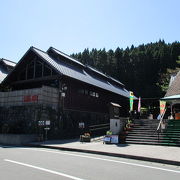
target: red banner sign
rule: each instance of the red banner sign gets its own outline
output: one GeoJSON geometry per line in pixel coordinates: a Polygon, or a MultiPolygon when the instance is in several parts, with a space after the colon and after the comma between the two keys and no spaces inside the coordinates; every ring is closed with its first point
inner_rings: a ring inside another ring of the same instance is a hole
{"type": "Polygon", "coordinates": [[[38,95],[26,95],[28,96],[24,96],[23,101],[24,102],[37,102],[38,100],[38,95]]]}

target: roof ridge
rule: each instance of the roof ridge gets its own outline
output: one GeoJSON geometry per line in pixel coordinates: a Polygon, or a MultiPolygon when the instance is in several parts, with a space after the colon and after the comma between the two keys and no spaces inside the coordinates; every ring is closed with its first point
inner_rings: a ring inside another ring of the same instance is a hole
{"type": "Polygon", "coordinates": [[[47,54],[48,56],[48,53],[47,52],[33,46],[32,46],[29,48],[33,50],[34,49],[35,49],[42,52],[47,54]]]}
{"type": "Polygon", "coordinates": [[[1,58],[1,60],[5,60],[15,64],[18,64],[16,62],[3,58],[1,58]]]}
{"type": "MultiPolygon", "coordinates": [[[[51,46],[49,49],[54,49],[59,52],[65,55],[70,57],[71,59],[72,57],[71,56],[55,48],[51,46]]],[[[73,58],[74,59],[76,60],[77,59],[73,58]]]]}
{"type": "Polygon", "coordinates": [[[90,68],[90,70],[94,70],[96,74],[97,73],[98,73],[106,77],[107,79],[108,77],[109,76],[98,69],[94,67],[93,67],[90,65],[86,64],[85,66],[88,68],[90,68]],[[97,71],[97,72],[96,73],[96,71],[97,71]]]}
{"type": "MultiPolygon", "coordinates": [[[[92,66],[88,64],[86,64],[86,66],[94,69],[104,74],[103,72],[95,67],[92,66]]],[[[106,74],[105,73],[105,75],[106,75],[106,74]]]]}
{"type": "Polygon", "coordinates": [[[53,49],[59,52],[59,53],[72,59],[75,61],[76,61],[80,64],[84,66],[86,65],[84,64],[77,59],[73,57],[72,57],[69,55],[51,46],[47,51],[51,49],[53,50],[53,49]]]}
{"type": "Polygon", "coordinates": [[[113,77],[108,74],[105,73],[101,71],[95,67],[93,67],[90,65],[86,65],[86,67],[89,67],[97,71],[97,73],[100,73],[109,79],[113,80],[111,81],[115,81],[115,82],[124,86],[125,85],[121,82],[119,82],[121,81],[113,77]]]}

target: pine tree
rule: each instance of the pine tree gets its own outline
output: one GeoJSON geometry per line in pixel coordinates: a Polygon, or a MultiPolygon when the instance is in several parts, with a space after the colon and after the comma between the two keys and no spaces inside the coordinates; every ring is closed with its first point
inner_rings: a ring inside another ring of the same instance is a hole
{"type": "Polygon", "coordinates": [[[139,45],[138,47],[131,46],[130,48],[128,47],[124,50],[118,47],[114,52],[111,48],[108,52],[104,49],[100,50],[93,48],[90,52],[89,49],[85,49],[82,53],[72,54],[72,56],[78,59],[84,64],[88,64],[103,72],[108,74],[113,77],[125,84],[127,89],[134,91],[136,95],[139,95],[143,97],[161,97],[164,95],[168,80],[170,72],[176,72],[180,66],[180,42],[174,42],[171,44],[166,44],[165,41],[160,39],[158,42],[139,45]]]}

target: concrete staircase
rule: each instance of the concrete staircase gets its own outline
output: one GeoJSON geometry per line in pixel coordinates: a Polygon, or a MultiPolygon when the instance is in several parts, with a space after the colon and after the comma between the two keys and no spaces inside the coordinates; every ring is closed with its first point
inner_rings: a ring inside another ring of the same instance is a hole
{"type": "Polygon", "coordinates": [[[134,120],[134,126],[131,131],[128,131],[128,133],[126,137],[126,143],[129,144],[139,144],[158,145],[176,146],[180,146],[180,120],[165,120],[166,127],[167,128],[162,131],[158,133],[156,130],[158,126],[159,122],[159,120],[153,119],[154,120],[144,119],[136,120],[134,120]]]}

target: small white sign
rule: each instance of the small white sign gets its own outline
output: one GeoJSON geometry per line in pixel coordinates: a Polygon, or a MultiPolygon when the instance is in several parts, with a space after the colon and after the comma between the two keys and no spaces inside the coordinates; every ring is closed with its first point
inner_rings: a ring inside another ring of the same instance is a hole
{"type": "Polygon", "coordinates": [[[79,122],[79,128],[83,129],[85,126],[84,122],[79,122]]]}
{"type": "Polygon", "coordinates": [[[118,142],[119,144],[119,140],[118,135],[111,135],[111,143],[117,144],[118,142]]]}
{"type": "Polygon", "coordinates": [[[44,126],[45,125],[45,121],[38,121],[38,125],[40,126],[44,126]]]}
{"type": "Polygon", "coordinates": [[[45,121],[45,125],[49,126],[50,124],[50,120],[46,120],[48,121],[45,121]]]}
{"type": "Polygon", "coordinates": [[[111,141],[111,137],[106,137],[108,136],[104,137],[104,142],[109,142],[110,144],[111,141]]]}
{"type": "Polygon", "coordinates": [[[118,135],[108,135],[104,137],[103,141],[106,143],[118,144],[119,143],[119,139],[118,135]]]}

